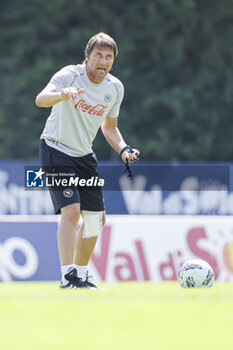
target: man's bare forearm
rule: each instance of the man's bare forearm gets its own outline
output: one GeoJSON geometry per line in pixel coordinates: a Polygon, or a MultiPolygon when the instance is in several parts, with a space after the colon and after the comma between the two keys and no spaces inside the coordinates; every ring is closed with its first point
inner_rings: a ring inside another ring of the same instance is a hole
{"type": "Polygon", "coordinates": [[[120,154],[120,152],[126,145],[126,144],[118,128],[117,127],[113,127],[115,128],[107,129],[102,128],[102,133],[103,131],[104,136],[112,148],[119,154],[120,154]]]}
{"type": "Polygon", "coordinates": [[[78,90],[73,87],[62,88],[61,92],[57,92],[55,89],[48,85],[45,89],[40,92],[36,98],[35,104],[39,107],[51,107],[57,103],[65,100],[69,100],[73,101],[77,100],[78,96],[84,92],[84,89],[82,88],[78,90]]]}
{"type": "Polygon", "coordinates": [[[38,95],[35,102],[38,107],[51,107],[57,103],[62,101],[60,92],[50,92],[52,91],[44,93],[43,92],[38,95]]]}

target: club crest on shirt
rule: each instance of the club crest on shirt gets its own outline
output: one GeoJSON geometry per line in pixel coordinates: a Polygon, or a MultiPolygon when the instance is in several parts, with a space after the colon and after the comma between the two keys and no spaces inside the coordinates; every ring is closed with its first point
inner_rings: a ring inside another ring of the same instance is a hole
{"type": "Polygon", "coordinates": [[[107,103],[109,103],[110,102],[112,97],[111,96],[108,92],[104,97],[104,101],[107,103]]]}

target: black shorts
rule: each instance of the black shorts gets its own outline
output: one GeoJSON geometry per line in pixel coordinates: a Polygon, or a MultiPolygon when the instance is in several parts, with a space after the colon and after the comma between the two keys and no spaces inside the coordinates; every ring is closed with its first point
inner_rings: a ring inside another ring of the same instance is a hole
{"type": "Polygon", "coordinates": [[[48,146],[43,139],[40,144],[40,153],[39,151],[40,162],[45,172],[48,181],[47,186],[49,190],[56,215],[60,213],[62,208],[70,204],[76,203],[80,203],[81,210],[96,211],[105,211],[102,187],[98,186],[89,186],[82,187],[73,182],[69,185],[69,180],[70,176],[74,176],[80,179],[88,179],[93,178],[96,183],[100,173],[96,170],[97,164],[96,154],[92,153],[82,157],[72,157],[52,147],[48,146]],[[67,180],[68,186],[58,186],[59,181],[65,178],[67,180]],[[56,180],[56,185],[52,185],[52,178],[56,180]]]}

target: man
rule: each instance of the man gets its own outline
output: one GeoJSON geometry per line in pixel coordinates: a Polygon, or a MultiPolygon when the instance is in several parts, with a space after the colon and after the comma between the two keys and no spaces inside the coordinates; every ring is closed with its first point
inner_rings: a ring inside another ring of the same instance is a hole
{"type": "MultiPolygon", "coordinates": [[[[104,33],[98,33],[88,41],[85,51],[85,60],[83,64],[70,65],[63,68],[53,76],[48,84],[39,94],[36,99],[36,106],[41,107],[52,107],[51,113],[47,120],[46,124],[41,136],[40,157],[43,166],[53,168],[61,165],[66,171],[73,171],[78,176],[98,176],[96,169],[97,164],[96,157],[92,149],[92,143],[100,127],[109,144],[120,154],[124,162],[137,160],[139,151],[127,146],[117,126],[117,119],[124,92],[122,83],[109,73],[112,67],[114,60],[118,53],[117,45],[111,37],[104,33]]],[[[57,235],[62,277],[60,287],[65,288],[97,288],[88,275],[87,266],[95,246],[98,237],[105,222],[105,212],[102,189],[78,191],[74,186],[70,192],[58,191],[52,188],[50,192],[56,214],[62,213],[57,235]],[[83,218],[83,223],[76,235],[80,214],[83,218]]]]}

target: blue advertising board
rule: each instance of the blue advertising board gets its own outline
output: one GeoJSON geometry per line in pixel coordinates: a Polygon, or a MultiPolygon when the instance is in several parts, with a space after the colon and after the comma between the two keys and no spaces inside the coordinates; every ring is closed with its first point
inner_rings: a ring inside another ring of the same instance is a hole
{"type": "Polygon", "coordinates": [[[39,222],[35,221],[31,222],[21,221],[9,221],[5,222],[0,222],[0,280],[7,281],[28,281],[32,280],[36,281],[45,280],[59,280],[60,276],[59,261],[56,236],[57,226],[57,222],[39,222]]]}
{"type": "MultiPolygon", "coordinates": [[[[128,214],[179,215],[233,215],[233,209],[232,164],[217,164],[205,163],[201,164],[165,163],[145,163],[139,162],[130,166],[133,174],[133,179],[129,180],[123,163],[100,162],[98,167],[99,175],[104,181],[103,187],[107,214],[128,214]]],[[[38,163],[26,161],[0,161],[0,214],[27,214],[31,215],[54,214],[49,192],[42,185],[41,169],[38,163]]]]}

